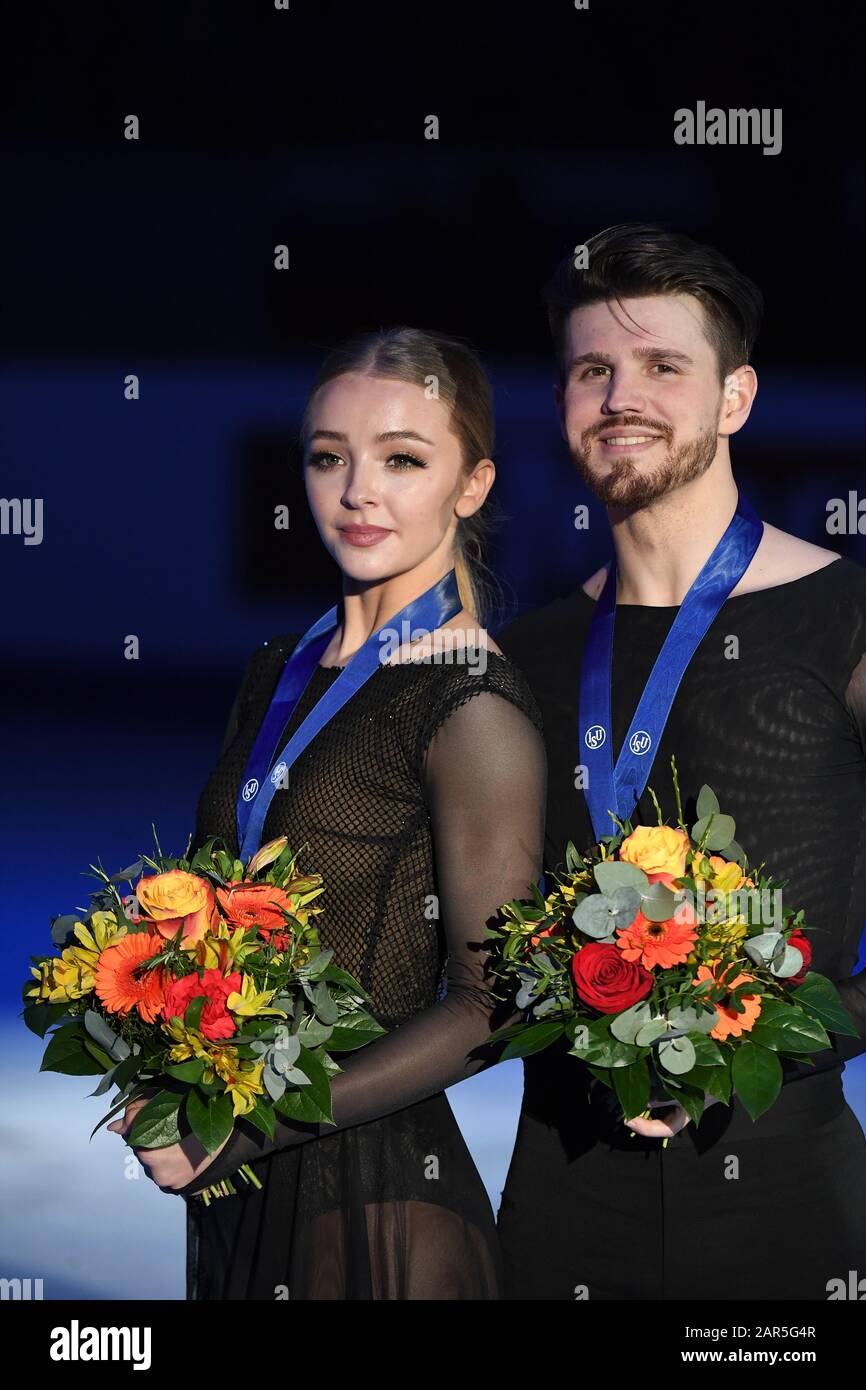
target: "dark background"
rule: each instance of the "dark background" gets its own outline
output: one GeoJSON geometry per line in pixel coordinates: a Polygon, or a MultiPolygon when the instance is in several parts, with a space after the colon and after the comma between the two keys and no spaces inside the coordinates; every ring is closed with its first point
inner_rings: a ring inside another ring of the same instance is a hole
{"type": "MultiPolygon", "coordinates": [[[[292,0],[288,12],[261,1],[37,6],[4,19],[2,71],[3,271],[0,355],[0,497],[43,498],[43,543],[0,534],[2,778],[3,1062],[8,1101],[0,1147],[33,1189],[10,1184],[3,1199],[7,1233],[52,1279],[51,1294],[180,1297],[181,1233],[142,1182],[135,1267],[107,1231],[104,1205],[121,1150],[103,1137],[82,1157],[85,1133],[103,1111],[90,1101],[87,1124],[68,1078],[33,1078],[41,1049],[16,1020],[27,952],[47,950],[49,916],[85,904],[94,855],[113,871],[149,846],[152,820],[167,852],[182,852],[243,666],[257,642],[304,628],[339,596],[339,577],[307,518],[294,441],[311,380],[323,355],[343,334],[402,322],[458,334],[478,348],[494,379],[498,428],[496,493],[506,520],[491,562],[510,587],[513,612],[578,586],[608,555],[605,512],[583,491],[565,451],[552,407],[553,362],[539,290],[559,259],[594,232],[621,220],[654,221],[719,245],[765,292],[766,322],[753,359],[761,383],[750,421],[731,445],[736,478],[765,520],[866,563],[866,535],[827,536],[827,501],[863,484],[864,180],[862,52],[852,11],[841,5],[650,3],[595,0],[582,12],[571,1],[415,3],[292,0]],[[709,106],[782,108],[782,153],[765,156],[759,146],[677,147],[673,112],[702,100],[709,106]],[[290,531],[273,532],[274,502],[290,505],[290,531]],[[576,503],[592,502],[589,532],[573,529],[576,503]],[[141,400],[124,401],[124,377],[139,375],[141,400]],[[290,270],[273,269],[275,244],[289,245],[290,270]],[[138,142],[122,136],[128,113],[142,123],[138,142]],[[140,639],[140,660],[123,659],[128,634],[140,639]],[[423,138],[427,115],[440,117],[440,139],[423,138]]],[[[486,1175],[494,1201],[510,1141],[507,1122],[486,1175]]],[[[129,1192],[113,1189],[119,1219],[135,1220],[129,1192]]]]}

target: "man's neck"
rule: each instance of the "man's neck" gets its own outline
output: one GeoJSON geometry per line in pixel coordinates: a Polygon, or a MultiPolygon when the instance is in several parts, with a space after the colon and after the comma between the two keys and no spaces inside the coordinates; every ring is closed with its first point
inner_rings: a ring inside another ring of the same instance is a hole
{"type": "Polygon", "coordinates": [[[718,459],[701,477],[639,509],[608,508],[619,577],[616,602],[646,606],[672,606],[680,604],[729,525],[737,506],[738,490],[727,463],[718,459]]]}

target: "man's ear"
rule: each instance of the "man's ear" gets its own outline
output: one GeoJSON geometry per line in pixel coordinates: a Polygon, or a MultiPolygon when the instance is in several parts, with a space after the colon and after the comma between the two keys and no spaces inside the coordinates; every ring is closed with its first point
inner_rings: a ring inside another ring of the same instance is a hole
{"type": "Polygon", "coordinates": [[[757,376],[751,365],[743,365],[727,376],[724,383],[722,412],[718,432],[725,437],[732,435],[742,428],[748,419],[757,390],[757,376]]]}

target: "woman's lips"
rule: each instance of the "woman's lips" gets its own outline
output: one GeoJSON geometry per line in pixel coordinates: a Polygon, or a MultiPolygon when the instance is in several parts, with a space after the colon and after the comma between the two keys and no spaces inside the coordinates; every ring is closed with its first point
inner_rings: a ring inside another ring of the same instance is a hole
{"type": "Polygon", "coordinates": [[[391,533],[389,529],[374,527],[340,527],[339,529],[342,535],[351,545],[359,547],[368,547],[376,544],[391,533]]]}

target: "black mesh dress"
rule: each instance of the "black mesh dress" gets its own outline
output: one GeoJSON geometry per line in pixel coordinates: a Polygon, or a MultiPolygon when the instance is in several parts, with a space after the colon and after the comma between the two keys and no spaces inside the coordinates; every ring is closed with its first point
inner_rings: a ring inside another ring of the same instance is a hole
{"type": "MultiPolygon", "coordinates": [[[[696,796],[705,781],[736,820],[737,838],[755,866],[764,860],[775,879],[788,879],[785,904],[806,910],[815,969],[836,982],[861,1036],[838,1035],[814,1065],[785,1063],[786,1081],[773,1108],[753,1123],[741,1106],[714,1105],[668,1142],[634,1136],[613,1115],[608,1090],[558,1045],[524,1060],[524,1095],[515,1147],[499,1211],[507,1299],[827,1299],[827,1281],[866,1271],[866,1138],[842,1091],[843,1062],[866,1051],[866,971],[854,974],[866,910],[866,569],[842,556],[794,581],[727,599],[689,661],[648,776],[668,824],[676,819],[669,760],[676,755],[685,819],[694,821],[696,796]]],[[[569,837],[581,848],[595,841],[583,791],[576,789],[578,692],[582,653],[595,602],[581,589],[497,633],[497,641],[525,673],[542,710],[549,769],[545,865],[562,865],[569,837]]],[[[642,690],[678,608],[616,604],[612,674],[613,758],[617,758],[642,690]]],[[[634,823],[657,824],[653,802],[645,790],[634,823]]]]}
{"type": "MultiPolygon", "coordinates": [[[[461,661],[430,657],[380,667],[303,751],[272,800],[261,841],[285,834],[292,849],[305,845],[298,867],[325,877],[317,921],[321,942],[373,997],[372,1014],[390,1032],[354,1053],[338,1055],[342,1072],[331,1081],[335,1125],[293,1123],[278,1116],[273,1142],[242,1119],[213,1165],[179,1192],[187,1197],[251,1160],[262,1190],[237,1182],[238,1195],[187,1203],[187,1299],[494,1299],[501,1296],[499,1248],[491,1204],[443,1090],[497,1060],[501,1047],[484,1045],[489,1033],[511,1018],[493,998],[485,968],[484,925],[503,901],[526,894],[541,874],[546,766],[539,713],[525,680],[507,658],[476,648],[461,661]]],[[[236,798],[249,753],[296,636],[277,638],[254,651],[233,708],[219,760],[198,802],[195,846],[218,834],[236,854],[236,798]]],[[[317,666],[286,727],[281,747],[343,668],[317,666]]]]}

